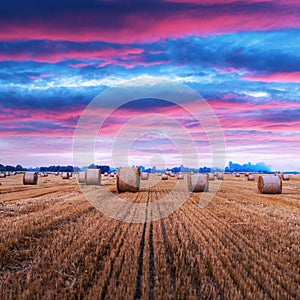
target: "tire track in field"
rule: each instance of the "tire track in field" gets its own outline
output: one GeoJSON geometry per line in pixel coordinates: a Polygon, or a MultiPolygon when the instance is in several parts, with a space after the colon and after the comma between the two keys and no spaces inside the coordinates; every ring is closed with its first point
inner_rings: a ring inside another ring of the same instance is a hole
{"type": "MultiPolygon", "coordinates": [[[[142,235],[140,241],[139,249],[138,266],[138,271],[136,281],[136,287],[134,297],[135,300],[142,299],[142,286],[144,258],[144,252],[146,241],[145,241],[148,219],[148,212],[151,220],[152,216],[152,212],[149,209],[150,195],[151,195],[150,188],[148,191],[144,222],[142,235]]],[[[155,290],[155,265],[154,260],[155,254],[154,256],[153,235],[153,224],[150,220],[149,231],[149,238],[148,242],[149,252],[149,294],[148,296],[150,300],[155,300],[154,288],[155,290]]]]}
{"type": "MultiPolygon", "coordinates": [[[[149,298],[150,300],[154,300],[154,296],[155,278],[155,271],[154,256],[153,237],[153,224],[151,220],[150,224],[149,241],[149,298]]],[[[150,217],[152,220],[152,211],[150,211],[150,217]]]]}
{"type": "MultiPolygon", "coordinates": [[[[115,255],[112,257],[110,257],[110,265],[109,272],[104,279],[104,283],[101,291],[97,296],[97,298],[101,299],[105,299],[106,298],[109,286],[112,276],[114,270],[114,266],[117,258],[119,255],[124,244],[124,238],[132,225],[132,223],[128,223],[130,224],[127,224],[126,230],[124,231],[121,225],[117,227],[109,237],[107,241],[107,243],[108,247],[106,252],[108,256],[114,245],[111,244],[114,238],[120,236],[119,241],[121,238],[121,242],[118,245],[116,251],[114,251],[115,255]]],[[[133,218],[135,214],[137,209],[135,208],[133,214],[131,208],[133,207],[134,203],[132,203],[123,216],[123,219],[126,219],[127,216],[131,214],[133,215],[132,218],[133,218]]],[[[103,256],[101,257],[97,257],[96,265],[95,265],[94,269],[97,270],[102,260],[103,262],[104,257],[103,256]]],[[[90,282],[96,277],[98,277],[96,273],[89,278],[88,282],[90,282]]],[[[122,212],[123,207],[121,207],[116,211],[116,215],[118,212],[122,212]]],[[[89,285],[84,288],[85,292],[86,292],[89,287],[90,289],[89,285]]],[[[89,296],[94,291],[90,290],[89,291],[89,296]]],[[[82,297],[86,296],[82,293],[82,297]]],[[[125,224],[121,221],[118,221],[123,224],[125,224]]],[[[138,193],[136,196],[138,197],[138,193]]]]}

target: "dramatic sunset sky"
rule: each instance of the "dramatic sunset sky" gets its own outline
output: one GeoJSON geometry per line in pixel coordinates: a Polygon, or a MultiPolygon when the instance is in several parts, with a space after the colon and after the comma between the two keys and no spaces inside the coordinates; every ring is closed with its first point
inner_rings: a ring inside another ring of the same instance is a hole
{"type": "MultiPolygon", "coordinates": [[[[110,0],[75,0],[15,1],[1,0],[0,12],[0,163],[13,165],[34,166],[60,164],[73,164],[72,149],[74,131],[80,115],[93,98],[106,89],[117,84],[126,84],[127,80],[138,78],[141,83],[149,77],[183,83],[201,94],[214,111],[222,127],[226,144],[226,162],[251,163],[264,162],[274,170],[300,171],[300,2],[296,0],[246,0],[242,1],[228,0],[131,0],[118,1],[110,0]]],[[[113,133],[124,125],[122,115],[137,117],[143,113],[156,112],[167,114],[172,110],[180,119],[180,110],[176,112],[159,101],[147,101],[141,106],[130,106],[115,112],[100,134],[98,142],[109,145],[113,138],[113,133]]],[[[134,151],[150,159],[158,155],[174,155],[172,163],[177,164],[175,147],[168,139],[156,133],[139,140],[134,151]]],[[[109,163],[106,147],[97,147],[98,154],[96,163],[109,163]]],[[[206,146],[198,151],[205,157],[203,164],[210,164],[206,146]]],[[[148,126],[144,119],[132,121],[140,129],[148,126]]],[[[198,126],[189,129],[196,133],[198,126]]],[[[169,121],[163,126],[174,126],[169,121]]],[[[187,129],[190,122],[186,119],[187,129]]]]}

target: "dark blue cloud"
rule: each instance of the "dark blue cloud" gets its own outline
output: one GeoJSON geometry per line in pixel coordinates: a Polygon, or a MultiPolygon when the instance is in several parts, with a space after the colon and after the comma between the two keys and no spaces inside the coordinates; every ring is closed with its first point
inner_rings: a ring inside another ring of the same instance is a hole
{"type": "Polygon", "coordinates": [[[249,32],[234,34],[218,35],[207,38],[201,38],[191,37],[183,39],[171,40],[167,51],[172,63],[177,64],[189,64],[195,66],[210,67],[230,67],[252,71],[269,72],[291,72],[300,70],[300,30],[291,30],[289,31],[249,32]]]}

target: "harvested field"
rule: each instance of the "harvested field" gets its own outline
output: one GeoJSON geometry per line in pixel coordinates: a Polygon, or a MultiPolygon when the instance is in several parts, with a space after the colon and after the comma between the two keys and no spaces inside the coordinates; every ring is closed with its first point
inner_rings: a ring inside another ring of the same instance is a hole
{"type": "MultiPolygon", "coordinates": [[[[223,181],[210,181],[211,191],[220,184],[220,188],[213,200],[204,208],[199,207],[199,193],[190,195],[182,206],[170,215],[158,221],[148,222],[152,214],[150,202],[157,202],[173,188],[177,182],[187,182],[176,178],[161,181],[151,187],[151,178],[151,174],[148,181],[141,181],[141,191],[137,193],[122,193],[120,197],[134,203],[146,203],[145,222],[140,224],[127,223],[108,218],[89,203],[83,195],[75,176],[65,181],[59,176],[40,177],[37,186],[23,186],[21,174],[1,179],[0,198],[0,299],[167,299],[299,299],[300,291],[300,176],[291,176],[289,181],[283,182],[282,194],[274,195],[258,194],[256,175],[255,181],[247,181],[246,177],[237,178],[233,175],[226,174],[223,181]]],[[[116,178],[102,176],[101,182],[116,194],[116,178]]],[[[89,193],[99,193],[99,186],[85,187],[89,193]]],[[[182,197],[187,191],[181,189],[173,197],[182,197]]],[[[159,209],[162,214],[165,209],[163,203],[159,209]]],[[[136,211],[123,212],[133,215],[136,211]]]]}

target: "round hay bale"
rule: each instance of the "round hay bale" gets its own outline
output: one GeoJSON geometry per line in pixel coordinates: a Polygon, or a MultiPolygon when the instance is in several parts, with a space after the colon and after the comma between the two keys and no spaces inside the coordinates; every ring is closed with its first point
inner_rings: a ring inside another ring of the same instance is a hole
{"type": "Polygon", "coordinates": [[[140,174],[141,180],[148,180],[149,176],[149,173],[145,172],[141,172],[141,176],[140,174]]]}
{"type": "Polygon", "coordinates": [[[249,176],[249,172],[246,172],[245,175],[245,177],[248,177],[249,176]]]}
{"type": "Polygon", "coordinates": [[[175,174],[171,172],[169,174],[170,177],[175,177],[175,174]]]}
{"type": "Polygon", "coordinates": [[[86,185],[101,185],[101,170],[99,169],[87,169],[85,173],[85,181],[86,185]]]}
{"type": "Polygon", "coordinates": [[[104,176],[107,177],[108,176],[108,172],[104,172],[104,176]]]}
{"type": "Polygon", "coordinates": [[[119,166],[117,173],[117,189],[119,193],[126,192],[138,192],[140,188],[140,168],[120,167],[119,166]]]}
{"type": "Polygon", "coordinates": [[[110,173],[110,177],[114,177],[114,173],[110,173]]]}
{"type": "Polygon", "coordinates": [[[258,183],[258,190],[263,194],[281,194],[282,192],[282,182],[280,177],[278,176],[259,176],[258,183]]]}
{"type": "Polygon", "coordinates": [[[236,172],[235,177],[240,177],[240,175],[241,174],[237,173],[236,172]]]}
{"type": "Polygon", "coordinates": [[[254,175],[253,174],[249,174],[248,177],[248,181],[254,181],[255,179],[254,175]]]}
{"type": "Polygon", "coordinates": [[[209,185],[209,181],[208,174],[193,174],[195,175],[191,175],[190,174],[188,183],[189,191],[192,192],[208,192],[209,185]]]}
{"type": "Polygon", "coordinates": [[[68,172],[70,178],[71,176],[72,178],[73,173],[72,172],[68,172]]]}
{"type": "Polygon", "coordinates": [[[61,178],[64,179],[69,179],[69,173],[67,172],[62,172],[61,174],[61,178]]]}
{"type": "Polygon", "coordinates": [[[177,178],[179,179],[177,180],[183,180],[184,179],[184,175],[182,174],[178,174],[177,178]]]}
{"type": "Polygon", "coordinates": [[[214,173],[209,173],[208,175],[209,181],[214,181],[215,177],[214,173]]]}
{"type": "Polygon", "coordinates": [[[85,183],[85,171],[81,172],[79,172],[78,175],[78,182],[81,183],[85,183]]]}
{"type": "Polygon", "coordinates": [[[217,172],[217,176],[216,174],[217,180],[223,180],[224,178],[224,174],[221,172],[217,172]]]}
{"type": "Polygon", "coordinates": [[[6,178],[6,174],[4,173],[0,173],[0,178],[6,178]]]}
{"type": "Polygon", "coordinates": [[[55,172],[55,176],[58,176],[59,174],[59,172],[55,172]]]}
{"type": "Polygon", "coordinates": [[[287,174],[282,174],[281,177],[282,180],[286,181],[290,180],[290,176],[287,174]]]}
{"type": "Polygon", "coordinates": [[[162,174],[161,179],[164,180],[168,180],[168,175],[164,174],[162,174]]]}
{"type": "Polygon", "coordinates": [[[23,176],[23,184],[26,185],[36,185],[38,181],[38,173],[36,172],[25,172],[23,176]]]}
{"type": "Polygon", "coordinates": [[[5,174],[6,176],[10,176],[10,172],[6,171],[5,174]]]}

